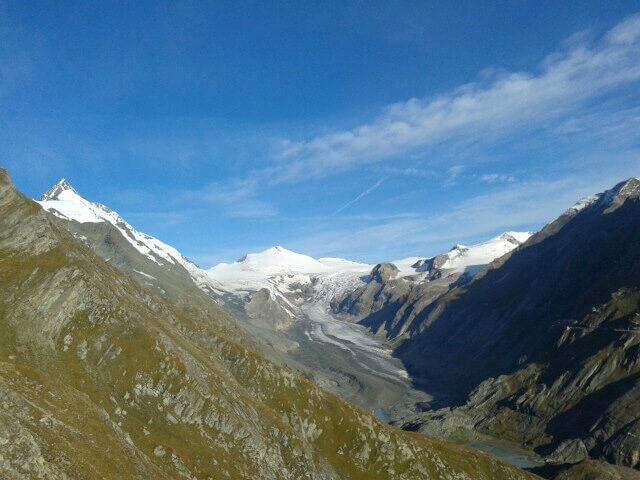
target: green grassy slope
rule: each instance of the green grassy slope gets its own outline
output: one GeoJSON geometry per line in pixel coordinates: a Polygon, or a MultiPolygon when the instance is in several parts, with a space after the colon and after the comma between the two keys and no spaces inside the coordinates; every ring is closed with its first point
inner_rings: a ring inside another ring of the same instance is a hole
{"type": "Polygon", "coordinates": [[[277,367],[250,349],[231,320],[213,305],[203,301],[190,308],[185,304],[173,305],[159,298],[99,258],[54,221],[34,203],[14,190],[5,170],[0,170],[0,451],[0,478],[56,478],[341,479],[522,479],[535,477],[475,452],[421,436],[392,429],[365,412],[317,388],[286,369],[277,367]]]}

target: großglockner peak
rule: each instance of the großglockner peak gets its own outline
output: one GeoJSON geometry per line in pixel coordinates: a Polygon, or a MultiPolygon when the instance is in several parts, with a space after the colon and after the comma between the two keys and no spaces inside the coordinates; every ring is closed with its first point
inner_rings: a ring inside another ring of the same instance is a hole
{"type": "Polygon", "coordinates": [[[119,214],[108,207],[99,203],[89,201],[80,195],[64,177],[46,192],[38,202],[43,208],[59,218],[80,223],[108,223],[114,226],[131,245],[143,256],[160,266],[180,265],[184,268],[195,283],[204,290],[216,289],[215,282],[198,266],[183,255],[176,249],[152,236],[139,231],[123,219],[119,214]]]}
{"type": "Polygon", "coordinates": [[[68,181],[64,177],[59,182],[54,185],[46,192],[41,196],[40,201],[48,201],[55,200],[59,199],[62,194],[67,191],[71,192],[77,195],[77,193],[68,181]]]}

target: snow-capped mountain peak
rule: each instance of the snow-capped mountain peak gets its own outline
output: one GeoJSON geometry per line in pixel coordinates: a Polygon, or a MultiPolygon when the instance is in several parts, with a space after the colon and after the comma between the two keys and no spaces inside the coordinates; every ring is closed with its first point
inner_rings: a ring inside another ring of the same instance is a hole
{"type": "Polygon", "coordinates": [[[458,245],[447,254],[448,257],[441,267],[443,269],[448,269],[458,272],[462,272],[471,267],[476,268],[487,264],[499,257],[507,253],[526,241],[531,236],[531,232],[506,232],[485,242],[470,246],[464,246],[458,245]]]}
{"type": "Polygon", "coordinates": [[[318,259],[289,250],[281,246],[275,246],[259,252],[247,254],[233,263],[219,263],[207,271],[208,275],[231,291],[248,291],[269,288],[274,282],[278,283],[277,277],[287,276],[299,280],[303,277],[326,275],[347,272],[358,272],[365,273],[369,271],[372,266],[338,258],[324,258],[318,259]]]}
{"type": "Polygon", "coordinates": [[[77,193],[68,181],[63,177],[59,182],[54,185],[46,192],[41,196],[40,200],[42,201],[55,200],[60,199],[61,196],[67,196],[71,193],[77,195],[77,193]]]}
{"type": "Polygon", "coordinates": [[[563,213],[566,215],[574,215],[584,210],[591,205],[596,205],[605,209],[604,212],[607,213],[614,210],[624,203],[629,198],[640,198],[640,178],[636,177],[632,177],[619,183],[610,189],[595,195],[590,195],[581,199],[563,213]]]}
{"type": "Polygon", "coordinates": [[[288,271],[299,273],[309,273],[323,270],[324,266],[319,262],[311,257],[291,251],[281,246],[275,246],[258,253],[252,253],[245,255],[242,259],[235,263],[243,270],[257,271],[270,274],[288,271]]]}
{"type": "Polygon", "coordinates": [[[516,246],[521,244],[527,241],[533,234],[533,232],[527,232],[507,231],[500,235],[498,238],[512,243],[516,245],[516,246]]]}
{"type": "Polygon", "coordinates": [[[44,208],[59,217],[69,220],[74,220],[80,223],[95,223],[108,222],[114,224],[120,222],[124,222],[121,217],[105,206],[98,203],[91,202],[80,196],[77,192],[65,179],[61,179],[58,183],[53,186],[44,194],[39,202],[44,208]]]}
{"type": "Polygon", "coordinates": [[[321,273],[346,269],[347,270],[364,265],[359,263],[337,258],[327,258],[318,260],[306,255],[291,251],[281,246],[275,246],[259,252],[247,254],[235,262],[231,263],[219,263],[207,271],[211,277],[224,282],[245,279],[251,279],[256,280],[263,279],[280,274],[300,274],[321,273]]]}
{"type": "Polygon", "coordinates": [[[581,211],[585,209],[585,208],[599,200],[600,196],[596,195],[591,195],[584,197],[577,202],[564,212],[565,215],[570,215],[581,211]]]}
{"type": "Polygon", "coordinates": [[[459,273],[466,272],[473,273],[497,258],[509,252],[526,241],[531,236],[533,232],[521,232],[509,231],[482,243],[468,246],[460,244],[454,245],[447,253],[424,259],[413,257],[391,262],[399,268],[398,276],[407,277],[421,273],[430,272],[435,269],[452,273],[459,273]]]}
{"type": "Polygon", "coordinates": [[[619,183],[611,189],[606,191],[600,195],[605,206],[608,207],[604,212],[607,213],[614,210],[623,204],[628,198],[640,198],[640,178],[632,177],[627,180],[619,183]]]}
{"type": "Polygon", "coordinates": [[[116,212],[101,204],[89,201],[82,197],[65,179],[62,179],[43,195],[38,203],[46,210],[60,218],[81,223],[111,223],[133,247],[146,257],[159,265],[180,265],[185,268],[196,284],[202,288],[211,287],[212,283],[204,271],[185,257],[175,248],[151,236],[139,231],[127,222],[116,212]]]}

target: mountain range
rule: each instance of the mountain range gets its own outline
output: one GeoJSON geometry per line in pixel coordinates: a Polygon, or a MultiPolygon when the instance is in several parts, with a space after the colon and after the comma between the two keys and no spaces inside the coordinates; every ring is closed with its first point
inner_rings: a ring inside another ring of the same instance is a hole
{"type": "Polygon", "coordinates": [[[7,407],[0,418],[0,445],[13,445],[0,451],[0,471],[10,478],[81,478],[89,471],[91,478],[208,478],[323,478],[536,478],[637,478],[640,467],[640,353],[640,250],[640,180],[632,178],[603,193],[582,200],[538,232],[507,232],[477,245],[457,245],[436,257],[414,257],[370,265],[337,258],[313,258],[277,246],[204,271],[174,248],[134,228],[110,208],[84,199],[63,179],[34,203],[17,193],[3,170],[0,180],[2,291],[0,321],[6,334],[0,346],[0,392],[7,407]],[[103,455],[90,465],[88,460],[101,440],[121,463],[113,464],[103,455]],[[450,442],[472,446],[535,472],[527,473],[450,442]],[[525,463],[513,460],[515,451],[528,452],[525,463]],[[78,415],[62,409],[71,404],[78,415]]]}
{"type": "Polygon", "coordinates": [[[15,191],[5,170],[0,170],[0,371],[0,473],[7,479],[38,478],[271,478],[275,479],[386,478],[534,478],[528,474],[473,451],[392,428],[360,409],[312,385],[295,372],[264,359],[233,318],[212,302],[206,288],[193,281],[160,295],[165,279],[177,279],[189,272],[174,255],[169,259],[134,246],[122,233],[120,222],[82,223],[50,213],[15,191]],[[164,264],[170,273],[146,286],[147,276],[124,274],[140,257],[146,259],[144,266],[164,264]],[[100,258],[95,251],[118,256],[100,258]]]}

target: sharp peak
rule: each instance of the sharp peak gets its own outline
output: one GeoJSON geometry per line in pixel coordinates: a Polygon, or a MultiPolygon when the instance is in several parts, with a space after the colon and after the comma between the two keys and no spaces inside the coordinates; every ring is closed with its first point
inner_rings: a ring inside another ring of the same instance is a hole
{"type": "Polygon", "coordinates": [[[53,186],[62,188],[66,190],[71,190],[75,191],[75,190],[70,183],[66,178],[62,178],[53,186]]]}
{"type": "Polygon", "coordinates": [[[65,191],[71,191],[76,194],[78,193],[76,191],[66,178],[62,178],[46,192],[42,196],[40,200],[42,201],[51,200],[56,200],[60,194],[65,191]]]}
{"type": "Polygon", "coordinates": [[[506,231],[501,234],[495,238],[508,241],[514,241],[519,244],[526,242],[535,232],[529,231],[506,231]]]}
{"type": "Polygon", "coordinates": [[[611,190],[616,193],[620,193],[627,188],[631,187],[634,188],[640,186],[640,178],[636,177],[632,177],[620,182],[614,186],[611,190]]]}

